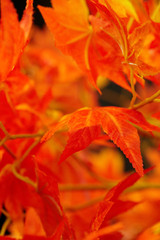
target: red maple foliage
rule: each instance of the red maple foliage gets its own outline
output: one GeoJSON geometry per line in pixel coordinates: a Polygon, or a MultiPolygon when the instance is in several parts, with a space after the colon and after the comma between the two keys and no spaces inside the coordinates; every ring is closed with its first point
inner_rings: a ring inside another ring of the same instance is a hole
{"type": "Polygon", "coordinates": [[[160,152],[160,105],[160,89],[160,3],[155,0],[126,0],[122,1],[114,0],[51,0],[53,6],[49,8],[38,6],[48,28],[38,29],[33,25],[33,0],[27,0],[25,9],[19,22],[17,13],[11,0],[1,0],[0,5],[0,152],[0,240],[22,239],[27,240],[54,240],[121,240],[137,239],[135,240],[160,239],[160,216],[157,210],[160,206],[160,166],[159,162],[160,152]],[[125,170],[129,160],[131,164],[130,169],[137,172],[131,174],[125,170]],[[99,105],[101,100],[104,106],[99,105]]]}

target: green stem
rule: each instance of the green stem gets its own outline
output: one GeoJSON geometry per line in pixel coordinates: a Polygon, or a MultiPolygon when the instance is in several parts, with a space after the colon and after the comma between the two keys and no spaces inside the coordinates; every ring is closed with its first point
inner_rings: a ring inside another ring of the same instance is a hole
{"type": "Polygon", "coordinates": [[[7,147],[4,143],[3,145],[4,149],[15,159],[17,158],[15,154],[8,148],[8,145],[7,147]]]}
{"type": "Polygon", "coordinates": [[[101,190],[105,190],[109,189],[115,185],[115,183],[110,183],[105,185],[103,184],[60,184],[59,186],[59,190],[64,192],[65,191],[90,191],[101,190]]]}
{"type": "Polygon", "coordinates": [[[32,138],[41,137],[44,135],[41,133],[38,133],[34,134],[24,134],[10,135],[8,139],[11,140],[22,138],[32,138]]]}
{"type": "Polygon", "coordinates": [[[10,164],[6,164],[2,169],[0,172],[0,179],[5,173],[6,175],[6,171],[10,171],[12,165],[10,164]]]}
{"type": "Polygon", "coordinates": [[[154,99],[153,102],[155,102],[160,103],[160,99],[154,99]]]}
{"type": "Polygon", "coordinates": [[[133,108],[133,106],[135,102],[136,98],[136,94],[134,82],[134,74],[132,66],[129,65],[130,71],[130,80],[131,84],[132,94],[133,95],[130,103],[130,108],[133,108]]]}
{"type": "Polygon", "coordinates": [[[0,232],[0,236],[4,236],[6,231],[8,227],[11,222],[11,219],[9,218],[7,218],[5,222],[4,222],[0,232]]]}
{"type": "Polygon", "coordinates": [[[17,172],[15,167],[13,164],[12,168],[12,172],[15,176],[15,177],[24,182],[31,185],[32,186],[36,189],[37,189],[37,184],[29,178],[30,177],[24,176],[22,175],[17,172]]]}
{"type": "Polygon", "coordinates": [[[86,202],[75,206],[65,206],[64,209],[65,211],[69,211],[72,212],[84,209],[90,207],[103,200],[105,196],[104,194],[103,196],[101,196],[99,197],[86,202]]]}
{"type": "Polygon", "coordinates": [[[8,136],[5,136],[0,142],[0,146],[4,146],[2,145],[8,140],[8,136]]]}
{"type": "MultiPolygon", "coordinates": [[[[109,186],[97,185],[85,184],[87,185],[74,185],[70,184],[66,185],[67,184],[61,185],[63,184],[59,185],[60,192],[61,191],[84,191],[89,190],[87,191],[100,190],[104,190],[109,189],[114,186],[115,186],[115,182],[114,184],[110,183],[110,188],[109,186]]],[[[79,204],[75,206],[65,206],[64,209],[66,211],[72,212],[84,209],[90,207],[103,200],[105,196],[106,195],[102,195],[102,196],[96,198],[81,204],[79,204]]],[[[136,191],[140,190],[151,189],[160,189],[160,184],[156,184],[142,183],[138,185],[138,184],[127,189],[126,192],[136,191]]]]}
{"type": "Polygon", "coordinates": [[[159,89],[156,93],[149,97],[139,103],[132,106],[131,108],[133,109],[137,109],[144,106],[145,105],[154,101],[154,99],[155,101],[157,97],[160,96],[160,91],[159,89]]]}
{"type": "Polygon", "coordinates": [[[7,137],[7,135],[9,135],[8,131],[6,129],[1,121],[0,122],[0,127],[7,137]]]}
{"type": "Polygon", "coordinates": [[[8,219],[9,217],[9,215],[7,211],[2,208],[1,211],[1,213],[7,217],[8,219]]]}
{"type": "Polygon", "coordinates": [[[39,133],[29,134],[23,133],[25,134],[16,134],[10,135],[4,126],[2,122],[0,122],[0,128],[2,129],[6,136],[1,140],[0,145],[0,146],[4,144],[7,140],[11,140],[23,138],[31,138],[42,137],[44,133],[39,133]]]}
{"type": "Polygon", "coordinates": [[[40,139],[37,140],[30,145],[30,146],[19,160],[16,160],[18,161],[14,164],[17,166],[21,164],[22,161],[23,163],[23,160],[27,157],[34,147],[36,147],[40,141],[40,139]]]}
{"type": "MultiPolygon", "coordinates": [[[[96,190],[104,191],[108,190],[116,185],[116,183],[115,182],[111,182],[108,184],[104,184],[106,185],[100,184],[102,185],[98,184],[60,184],[59,186],[59,190],[63,192],[66,191],[98,191],[96,190]]],[[[138,183],[131,187],[126,190],[127,192],[146,189],[160,189],[160,184],[151,183],[145,182],[147,183],[138,183]]]]}

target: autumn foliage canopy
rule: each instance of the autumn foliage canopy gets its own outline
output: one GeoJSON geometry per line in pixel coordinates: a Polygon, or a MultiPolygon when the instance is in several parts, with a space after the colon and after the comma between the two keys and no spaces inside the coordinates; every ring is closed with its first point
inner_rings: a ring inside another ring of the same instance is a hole
{"type": "Polygon", "coordinates": [[[135,240],[160,240],[160,77],[160,1],[156,0],[51,0],[52,7],[37,6],[47,24],[43,29],[39,29],[33,25],[33,0],[27,0],[21,21],[11,0],[0,0],[0,7],[0,240],[22,239],[27,240],[135,240]]]}

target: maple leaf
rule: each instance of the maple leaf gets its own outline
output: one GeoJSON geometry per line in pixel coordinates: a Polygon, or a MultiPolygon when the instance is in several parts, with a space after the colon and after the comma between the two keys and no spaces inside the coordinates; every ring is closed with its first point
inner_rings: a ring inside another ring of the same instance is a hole
{"type": "MultiPolygon", "coordinates": [[[[122,26],[120,29],[119,21],[115,17],[108,9],[103,6],[100,7],[105,8],[106,15],[106,19],[99,18],[93,15],[89,15],[89,10],[87,5],[85,1],[65,1],[59,1],[55,0],[57,1],[52,1],[54,8],[46,8],[39,6],[39,8],[51,32],[53,33],[56,45],[60,49],[66,54],[71,55],[77,63],[82,70],[88,74],[89,79],[94,86],[100,91],[96,84],[97,78],[100,75],[109,78],[111,75],[111,80],[130,91],[131,90],[128,84],[124,75],[119,71],[119,76],[118,82],[116,73],[114,78],[112,76],[114,73],[113,69],[119,68],[119,62],[122,61],[122,54],[121,49],[124,53],[124,37],[123,39],[124,31],[122,34],[122,26]],[[112,61],[113,66],[109,65],[112,61]],[[78,11],[74,12],[76,8],[78,11]],[[117,61],[117,57],[118,59],[118,64],[117,61]],[[113,60],[115,63],[113,64],[113,60]]],[[[91,5],[98,9],[99,4],[95,2],[91,5]]]]}
{"type": "MultiPolygon", "coordinates": [[[[35,210],[39,217],[47,237],[55,233],[58,226],[63,220],[63,211],[60,204],[58,193],[58,187],[56,179],[54,175],[50,170],[45,167],[38,164],[38,168],[36,172],[35,163],[30,161],[25,161],[27,162],[23,162],[21,169],[23,169],[25,173],[23,176],[19,174],[19,179],[12,171],[12,164],[6,164],[1,170],[0,183],[1,187],[0,192],[0,210],[3,205],[8,212],[12,220],[13,221],[18,218],[20,219],[23,218],[23,211],[29,208],[33,208],[35,210]],[[23,179],[27,178],[34,183],[36,178],[38,178],[38,182],[37,187],[33,186],[23,179]]],[[[3,163],[0,164],[3,166],[3,163]]]]}
{"type": "MultiPolygon", "coordinates": [[[[150,48],[145,46],[147,38],[150,38],[150,34],[153,34],[153,24],[149,19],[145,19],[145,22],[135,26],[131,33],[128,32],[122,17],[121,19],[114,10],[114,8],[108,1],[104,0],[104,5],[99,4],[97,0],[92,0],[95,2],[97,9],[100,14],[100,16],[104,22],[111,21],[112,31],[110,29],[109,32],[113,38],[114,37],[119,46],[121,50],[121,59],[117,53],[116,55],[117,63],[113,59],[112,63],[114,67],[113,72],[117,72],[117,79],[122,77],[122,72],[128,76],[128,79],[130,79],[130,67],[133,68],[135,77],[141,84],[142,77],[152,75],[156,75],[160,70],[155,66],[153,64],[151,60],[150,48]],[[146,62],[145,54],[141,55],[142,50],[148,54],[148,58],[146,62]]],[[[117,83],[115,76],[110,73],[110,77],[108,78],[117,83]]],[[[105,32],[109,30],[104,24],[103,28],[105,32]]],[[[105,63],[107,67],[107,62],[105,62],[105,63]]]]}
{"type": "Polygon", "coordinates": [[[77,42],[85,38],[87,39],[91,32],[92,32],[91,27],[88,21],[89,11],[86,4],[84,0],[72,1],[74,0],[68,1],[60,1],[56,0],[51,2],[53,2],[54,9],[50,8],[45,8],[41,6],[39,6],[39,8],[45,19],[50,29],[54,34],[55,39],[57,47],[68,45],[68,49],[72,43],[77,42]],[[76,13],[75,9],[77,9],[76,13]]]}
{"type": "Polygon", "coordinates": [[[148,123],[145,119],[142,114],[135,110],[132,110],[115,107],[97,107],[92,109],[88,108],[79,110],[71,114],[64,116],[58,124],[46,133],[43,137],[41,141],[45,141],[49,139],[53,136],[55,132],[64,129],[66,126],[68,129],[68,141],[66,146],[60,158],[60,162],[64,161],[70,155],[85,148],[95,139],[99,137],[100,133],[100,129],[102,126],[102,129],[109,137],[122,151],[126,156],[132,164],[136,171],[141,175],[143,175],[143,167],[141,154],[140,149],[140,142],[137,130],[131,123],[135,124],[147,131],[160,131],[159,128],[148,123]]]}
{"type": "Polygon", "coordinates": [[[129,35],[128,40],[129,44],[128,55],[128,64],[130,64],[134,70],[136,74],[142,77],[152,75],[156,75],[159,71],[159,69],[150,62],[150,55],[148,54],[149,61],[148,59],[146,62],[145,55],[141,54],[142,50],[145,50],[145,54],[151,50],[146,47],[145,46],[146,39],[149,37],[152,32],[152,23],[149,21],[147,21],[134,29],[132,33],[129,35]]]}
{"type": "MultiPolygon", "coordinates": [[[[120,201],[119,198],[120,195],[123,191],[131,186],[140,179],[140,177],[137,173],[133,173],[126,178],[117,185],[110,190],[106,195],[104,199],[99,205],[99,207],[95,217],[93,218],[91,227],[91,231],[96,231],[100,228],[104,221],[106,221],[106,222],[119,214],[124,212],[137,205],[137,202],[127,201],[120,201]]],[[[149,168],[145,170],[145,173],[149,172],[153,168],[149,168]]]]}
{"type": "Polygon", "coordinates": [[[23,16],[20,22],[18,20],[18,16],[16,11],[14,8],[13,4],[10,0],[0,1],[1,16],[0,29],[0,62],[1,66],[0,73],[0,81],[4,81],[6,78],[9,72],[13,70],[20,55],[22,51],[25,46],[28,37],[32,22],[32,16],[33,10],[32,6],[33,4],[33,0],[27,0],[27,3],[26,8],[23,14],[23,16]]]}

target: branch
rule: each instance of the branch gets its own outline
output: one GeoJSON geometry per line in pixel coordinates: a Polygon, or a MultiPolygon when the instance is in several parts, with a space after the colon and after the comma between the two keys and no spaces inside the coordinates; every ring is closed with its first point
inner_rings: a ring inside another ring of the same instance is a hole
{"type": "Polygon", "coordinates": [[[4,126],[2,122],[0,122],[0,127],[6,136],[1,140],[0,145],[0,146],[4,144],[7,140],[11,140],[25,138],[33,138],[42,137],[44,133],[40,133],[28,134],[29,133],[25,134],[27,133],[21,134],[12,134],[14,135],[9,134],[5,127],[4,126]]]}

